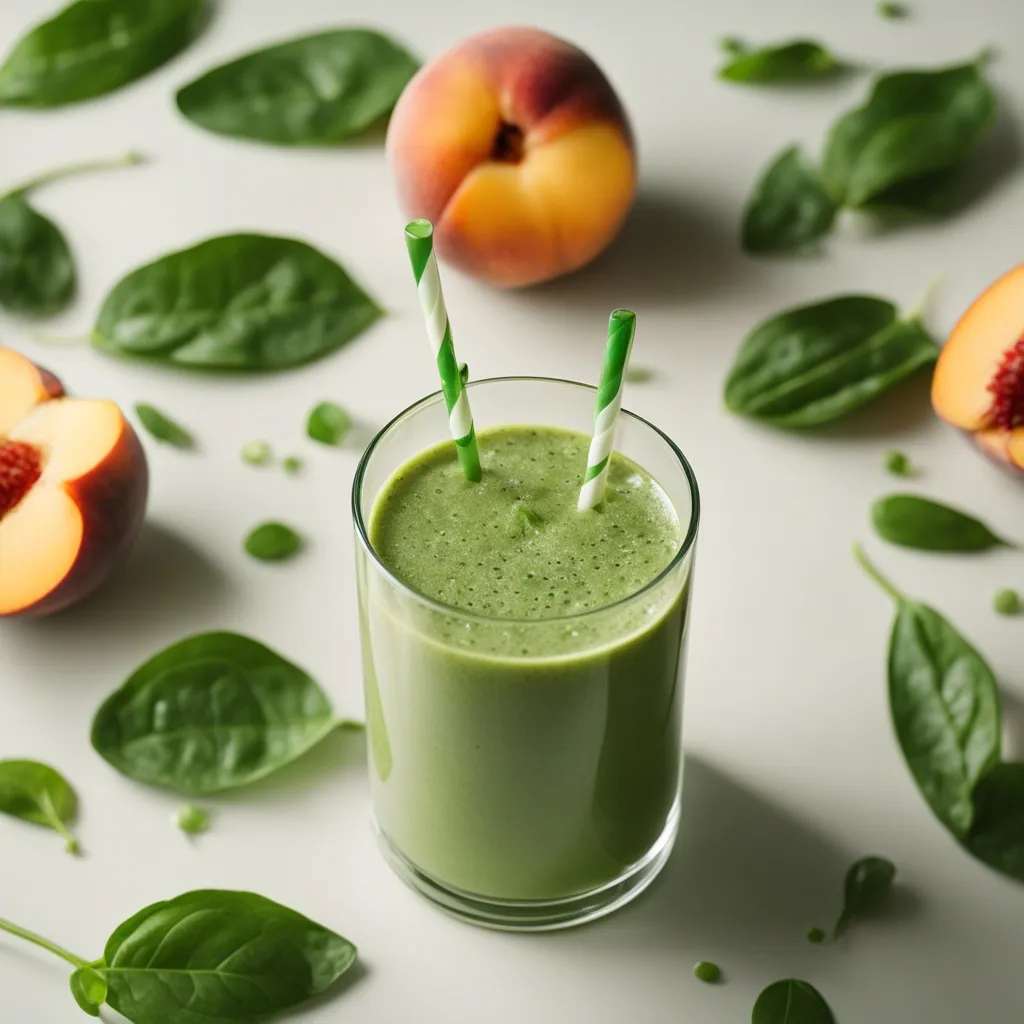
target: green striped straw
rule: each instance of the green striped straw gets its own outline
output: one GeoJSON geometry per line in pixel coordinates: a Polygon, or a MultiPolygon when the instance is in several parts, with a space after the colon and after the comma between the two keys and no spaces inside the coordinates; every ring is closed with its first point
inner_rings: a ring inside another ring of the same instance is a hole
{"type": "Polygon", "coordinates": [[[635,332],[636,316],[631,310],[617,309],[610,314],[607,342],[595,407],[594,433],[589,450],[587,466],[577,506],[580,511],[591,509],[598,505],[604,498],[617,421],[621,407],[624,378],[635,332]]]}
{"type": "Polygon", "coordinates": [[[436,258],[433,246],[433,226],[429,220],[419,218],[406,225],[405,238],[427,327],[428,339],[435,356],[449,418],[449,424],[463,473],[468,480],[476,482],[482,478],[476,435],[469,403],[455,355],[450,324],[441,288],[436,258]]]}

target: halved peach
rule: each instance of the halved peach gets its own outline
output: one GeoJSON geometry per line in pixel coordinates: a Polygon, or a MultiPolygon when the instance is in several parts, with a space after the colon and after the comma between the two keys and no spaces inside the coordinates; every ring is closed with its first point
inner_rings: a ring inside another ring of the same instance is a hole
{"type": "Polygon", "coordinates": [[[1000,464],[1024,468],[1024,387],[1024,267],[1023,263],[1007,273],[987,289],[970,307],[955,326],[940,354],[932,380],[932,403],[937,414],[951,424],[971,434],[980,449],[1000,464]]]}
{"type": "Polygon", "coordinates": [[[144,516],[148,486],[146,457],[136,434],[113,401],[66,398],[59,381],[10,349],[0,349],[0,616],[40,616],[62,609],[97,589],[134,543],[144,516]]]}

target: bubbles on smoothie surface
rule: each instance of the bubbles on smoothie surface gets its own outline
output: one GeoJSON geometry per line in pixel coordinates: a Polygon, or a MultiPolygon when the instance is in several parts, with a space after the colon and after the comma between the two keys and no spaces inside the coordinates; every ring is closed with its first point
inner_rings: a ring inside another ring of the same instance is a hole
{"type": "Polygon", "coordinates": [[[578,512],[575,506],[590,439],[586,435],[556,428],[511,426],[482,431],[479,440],[483,478],[478,484],[467,481],[460,471],[453,446],[446,442],[413,458],[396,472],[376,501],[369,526],[370,542],[389,569],[410,587],[431,598],[488,618],[554,618],[585,612],[628,596],[658,575],[671,560],[681,541],[680,525],[669,499],[648,474],[621,455],[613,455],[606,500],[598,510],[578,512]]]}

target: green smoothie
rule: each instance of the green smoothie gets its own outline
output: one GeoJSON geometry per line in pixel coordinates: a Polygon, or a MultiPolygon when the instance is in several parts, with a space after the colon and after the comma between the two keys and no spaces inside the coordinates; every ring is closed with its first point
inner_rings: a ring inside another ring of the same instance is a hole
{"type": "Polygon", "coordinates": [[[675,812],[680,771],[681,666],[688,591],[687,564],[665,572],[681,546],[684,529],[668,496],[645,470],[616,453],[611,461],[606,499],[596,511],[577,512],[576,503],[589,437],[549,427],[507,426],[479,434],[483,480],[472,484],[462,477],[452,443],[428,449],[402,465],[378,493],[368,526],[370,545],[395,579],[436,605],[416,599],[381,576],[365,582],[361,610],[375,813],[386,839],[410,864],[448,887],[500,900],[551,900],[586,892],[619,877],[654,846],[675,812]]]}

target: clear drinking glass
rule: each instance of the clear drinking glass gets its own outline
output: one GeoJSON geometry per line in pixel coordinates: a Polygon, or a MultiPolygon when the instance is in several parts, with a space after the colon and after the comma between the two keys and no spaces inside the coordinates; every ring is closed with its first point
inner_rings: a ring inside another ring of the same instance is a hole
{"type": "MultiPolygon", "coordinates": [[[[658,481],[677,511],[683,540],[670,563],[655,580],[621,601],[566,618],[517,620],[477,616],[432,600],[403,585],[377,557],[367,536],[373,503],[392,474],[406,461],[451,436],[443,396],[438,392],[409,407],[378,433],[362,457],[352,486],[362,653],[374,817],[383,852],[402,880],[450,912],[481,925],[521,930],[561,928],[603,916],[634,898],[651,882],[670,855],[678,824],[682,761],[682,702],[687,615],[699,510],[697,482],[683,454],[660,429],[623,409],[615,447],[658,481]]],[[[516,424],[560,427],[590,433],[596,389],[582,384],[545,378],[497,378],[468,384],[477,430],[516,424]]]]}

